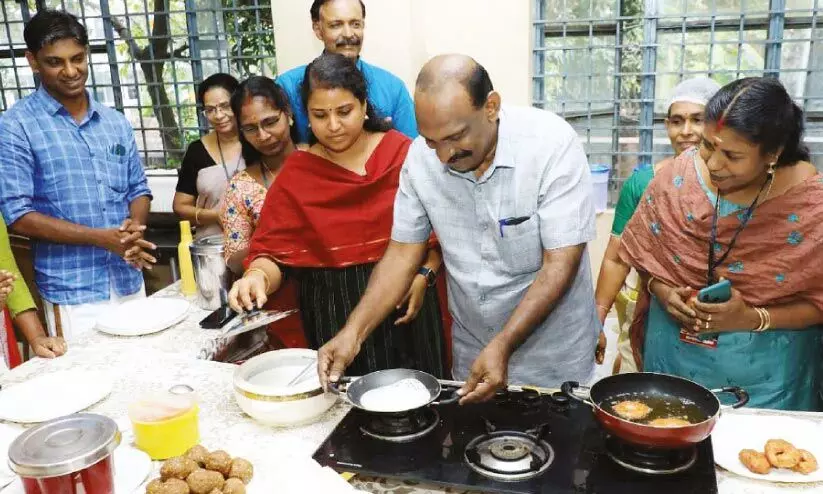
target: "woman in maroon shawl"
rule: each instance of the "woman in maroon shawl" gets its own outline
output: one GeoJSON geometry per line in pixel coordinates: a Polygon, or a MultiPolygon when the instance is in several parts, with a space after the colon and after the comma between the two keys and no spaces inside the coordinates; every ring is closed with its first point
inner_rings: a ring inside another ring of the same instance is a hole
{"type": "MultiPolygon", "coordinates": [[[[269,295],[277,290],[286,276],[297,277],[300,287],[299,303],[306,335],[311,347],[318,348],[335,336],[362,295],[374,265],[381,258],[390,239],[394,202],[401,168],[411,141],[377,116],[367,99],[366,79],[351,61],[341,55],[324,54],[307,66],[303,91],[314,143],[307,151],[296,151],[290,155],[266,199],[247,259],[250,263],[245,275],[231,289],[230,302],[236,310],[261,306],[269,295]]],[[[439,251],[433,247],[405,299],[398,302],[398,313],[383,322],[364,344],[361,351],[349,370],[356,375],[394,367],[414,368],[441,377],[445,376],[444,341],[437,291],[431,287],[441,263],[439,251]]]]}

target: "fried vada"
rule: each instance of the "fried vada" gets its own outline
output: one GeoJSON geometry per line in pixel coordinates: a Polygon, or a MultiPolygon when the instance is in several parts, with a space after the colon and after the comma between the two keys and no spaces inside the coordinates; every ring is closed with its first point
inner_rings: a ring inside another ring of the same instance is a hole
{"type": "Polygon", "coordinates": [[[739,454],[739,459],[744,466],[750,471],[757,474],[768,474],[771,470],[772,466],[766,457],[764,453],[751,449],[742,449],[739,454]]]}
{"type": "Polygon", "coordinates": [[[800,459],[799,451],[790,443],[781,439],[771,439],[766,442],[764,449],[765,454],[770,464],[774,467],[778,468],[793,469],[798,463],[800,459]]]}
{"type": "Polygon", "coordinates": [[[629,400],[625,400],[616,403],[612,407],[615,413],[622,418],[629,420],[641,420],[647,417],[652,412],[652,408],[640,401],[629,400]]]}

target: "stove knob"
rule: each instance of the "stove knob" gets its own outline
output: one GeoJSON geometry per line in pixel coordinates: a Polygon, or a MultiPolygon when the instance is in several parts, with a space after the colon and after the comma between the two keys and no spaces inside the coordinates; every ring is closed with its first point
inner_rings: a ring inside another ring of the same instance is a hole
{"type": "Polygon", "coordinates": [[[520,398],[522,403],[530,406],[539,404],[541,400],[541,396],[539,392],[530,390],[525,390],[520,398]]]}
{"type": "Polygon", "coordinates": [[[567,408],[570,402],[570,398],[562,392],[556,392],[550,395],[550,399],[553,405],[563,408],[567,408]]]}
{"type": "Polygon", "coordinates": [[[503,390],[495,393],[494,402],[499,405],[507,404],[511,401],[511,397],[508,391],[503,390]]]}

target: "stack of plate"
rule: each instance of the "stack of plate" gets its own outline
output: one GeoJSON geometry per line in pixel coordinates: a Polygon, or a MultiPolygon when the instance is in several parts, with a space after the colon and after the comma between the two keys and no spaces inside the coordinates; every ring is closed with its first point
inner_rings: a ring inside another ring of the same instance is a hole
{"type": "Polygon", "coordinates": [[[98,331],[117,336],[140,336],[159,332],[171,327],[185,319],[189,312],[190,304],[187,300],[172,298],[149,297],[141,299],[132,300],[113,307],[107,311],[98,319],[95,327],[98,331]]]}

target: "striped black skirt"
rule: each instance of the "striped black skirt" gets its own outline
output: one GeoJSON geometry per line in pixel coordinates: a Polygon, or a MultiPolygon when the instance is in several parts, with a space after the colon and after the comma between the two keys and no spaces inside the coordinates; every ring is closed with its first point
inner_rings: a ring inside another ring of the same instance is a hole
{"type": "MultiPolygon", "coordinates": [[[[422,307],[417,316],[411,323],[395,326],[394,321],[405,315],[405,307],[393,312],[388,318],[381,322],[362,345],[360,352],[346,371],[347,375],[362,375],[379,370],[395,368],[412,368],[429,373],[439,378],[446,378],[444,335],[437,291],[433,286],[426,290],[422,307]]],[[[340,268],[291,268],[289,274],[298,278],[300,287],[299,294],[300,313],[310,347],[316,349],[332,339],[342,327],[365,291],[367,283],[375,264],[366,264],[340,268]]]]}

